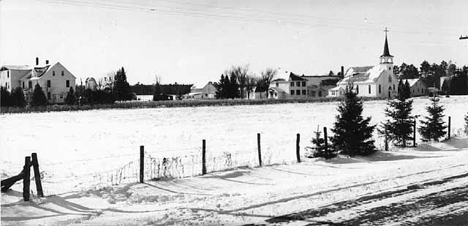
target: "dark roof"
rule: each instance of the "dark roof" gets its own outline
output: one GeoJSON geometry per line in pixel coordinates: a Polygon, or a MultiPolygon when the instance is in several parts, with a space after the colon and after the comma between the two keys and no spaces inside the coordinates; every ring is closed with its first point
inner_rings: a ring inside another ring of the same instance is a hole
{"type": "Polygon", "coordinates": [[[35,77],[40,77],[49,69],[50,65],[46,65],[48,66],[40,67],[34,67],[34,71],[37,76],[35,77]]]}
{"type": "Polygon", "coordinates": [[[391,55],[390,54],[388,45],[387,36],[385,36],[385,40],[384,49],[383,55],[380,57],[394,57],[391,55]]]}
{"type": "Polygon", "coordinates": [[[290,80],[293,81],[307,81],[306,79],[299,76],[291,72],[290,73],[290,80]]]}
{"type": "Polygon", "coordinates": [[[0,68],[0,71],[7,70],[30,70],[30,67],[26,65],[5,65],[0,68]]]}

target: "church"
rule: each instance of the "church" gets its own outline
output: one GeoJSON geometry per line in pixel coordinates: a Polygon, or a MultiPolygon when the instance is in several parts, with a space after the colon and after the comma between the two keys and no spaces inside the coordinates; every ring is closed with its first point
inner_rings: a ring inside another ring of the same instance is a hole
{"type": "Polygon", "coordinates": [[[385,29],[385,39],[383,55],[380,56],[380,62],[378,65],[370,66],[361,66],[348,68],[345,73],[343,79],[340,80],[335,88],[330,89],[328,97],[338,97],[343,96],[347,85],[351,83],[354,87],[354,91],[361,97],[376,97],[391,98],[397,95],[398,89],[398,80],[393,70],[393,56],[390,54],[387,36],[388,29],[385,29]]]}

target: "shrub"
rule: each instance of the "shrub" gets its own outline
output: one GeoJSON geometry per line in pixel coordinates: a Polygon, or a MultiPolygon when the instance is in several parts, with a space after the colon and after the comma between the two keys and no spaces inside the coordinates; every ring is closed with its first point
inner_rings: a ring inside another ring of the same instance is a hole
{"type": "Polygon", "coordinates": [[[48,102],[46,96],[43,91],[40,85],[36,83],[33,93],[31,105],[34,106],[46,106],[48,102]]]}
{"type": "Polygon", "coordinates": [[[326,149],[325,144],[325,139],[320,137],[321,135],[321,133],[317,127],[317,131],[313,132],[315,133],[315,137],[311,141],[314,146],[310,148],[313,150],[312,155],[312,157],[322,157],[326,159],[330,159],[335,157],[337,156],[337,152],[336,151],[333,147],[329,146],[326,149]]]}

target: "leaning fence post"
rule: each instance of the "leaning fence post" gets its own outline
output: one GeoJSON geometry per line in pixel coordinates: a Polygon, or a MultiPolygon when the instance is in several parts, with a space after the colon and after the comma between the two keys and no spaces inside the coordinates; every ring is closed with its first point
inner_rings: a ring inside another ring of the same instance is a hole
{"type": "Polygon", "coordinates": [[[37,193],[39,197],[44,197],[41,181],[41,179],[39,167],[37,155],[37,153],[32,153],[32,163],[34,174],[35,181],[36,185],[37,193]]]}
{"type": "Polygon", "coordinates": [[[28,156],[26,157],[25,158],[24,172],[23,183],[23,195],[24,201],[29,201],[30,199],[30,174],[31,158],[32,157],[28,156]]]}
{"type": "Polygon", "coordinates": [[[451,116],[449,116],[448,119],[448,139],[452,138],[451,137],[451,116]]]}
{"type": "Polygon", "coordinates": [[[140,147],[140,183],[144,183],[144,147],[142,144],[140,147]]]}
{"type": "Polygon", "coordinates": [[[385,151],[388,151],[388,132],[386,128],[385,129],[385,151]]]}
{"type": "Polygon", "coordinates": [[[258,154],[259,166],[262,166],[262,162],[261,149],[261,134],[259,133],[257,133],[257,138],[258,154]]]}
{"type": "Polygon", "coordinates": [[[327,131],[327,127],[324,127],[324,147],[326,149],[324,149],[326,153],[328,150],[328,140],[327,131]]]}
{"type": "Polygon", "coordinates": [[[296,144],[296,154],[297,162],[299,163],[301,162],[300,155],[300,135],[301,134],[297,133],[296,144]]]}
{"type": "Polygon", "coordinates": [[[207,170],[206,169],[206,141],[204,138],[202,141],[202,175],[205,175],[207,170]]]}

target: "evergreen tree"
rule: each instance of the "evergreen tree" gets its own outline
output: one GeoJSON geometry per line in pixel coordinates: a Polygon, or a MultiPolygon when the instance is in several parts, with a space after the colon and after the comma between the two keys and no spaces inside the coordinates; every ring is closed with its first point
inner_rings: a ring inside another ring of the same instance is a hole
{"type": "Polygon", "coordinates": [[[130,86],[128,82],[127,81],[126,73],[123,67],[121,69],[117,71],[114,80],[114,84],[113,91],[115,98],[115,100],[120,101],[124,100],[124,101],[132,99],[132,95],[130,86]]]}
{"type": "Polygon", "coordinates": [[[153,101],[156,101],[167,100],[167,98],[162,92],[161,86],[158,81],[155,85],[153,97],[153,101]]]}
{"type": "Polygon", "coordinates": [[[225,78],[224,74],[222,74],[219,82],[214,84],[217,90],[215,96],[218,99],[223,99],[227,98],[227,92],[226,92],[228,88],[229,80],[227,79],[227,75],[225,78]]]}
{"type": "Polygon", "coordinates": [[[26,101],[24,93],[22,88],[20,87],[16,87],[18,88],[15,88],[11,95],[12,105],[15,106],[22,108],[26,106],[26,101]]]}
{"type": "Polygon", "coordinates": [[[360,155],[370,155],[376,151],[372,137],[372,133],[375,127],[369,125],[371,118],[369,117],[364,120],[362,116],[363,106],[362,101],[357,97],[357,93],[353,92],[352,84],[348,85],[344,94],[345,98],[338,107],[339,115],[336,116],[336,121],[332,130],[334,136],[330,138],[334,149],[340,151],[340,153],[351,156],[360,155]]]}
{"type": "Polygon", "coordinates": [[[317,127],[317,131],[313,132],[315,133],[315,137],[312,139],[312,143],[314,146],[315,151],[313,153],[312,157],[322,157],[326,159],[330,159],[336,157],[337,155],[336,150],[332,147],[329,146],[326,150],[325,147],[325,139],[320,137],[321,135],[321,133],[317,127]]]}
{"type": "Polygon", "coordinates": [[[41,87],[39,84],[36,84],[33,92],[31,105],[34,106],[46,106],[48,102],[46,96],[41,87]]]}
{"type": "Polygon", "coordinates": [[[6,88],[2,87],[0,87],[0,106],[5,107],[13,106],[12,105],[11,95],[10,93],[6,88]]]}
{"type": "Polygon", "coordinates": [[[409,83],[407,79],[406,81],[403,88],[403,93],[404,95],[407,99],[411,97],[411,88],[409,83]]]}
{"type": "Polygon", "coordinates": [[[65,103],[68,105],[72,105],[76,104],[76,98],[75,93],[73,87],[70,87],[69,92],[68,92],[66,97],[65,99],[65,103]]]}
{"type": "Polygon", "coordinates": [[[233,99],[242,97],[240,95],[240,87],[237,81],[237,76],[235,73],[231,73],[230,76],[230,78],[227,78],[228,82],[228,87],[226,92],[227,98],[233,99]]]}
{"type": "Polygon", "coordinates": [[[444,117],[443,113],[444,109],[439,103],[439,98],[435,95],[429,99],[432,101],[431,105],[426,107],[426,109],[430,115],[425,117],[425,120],[420,120],[421,125],[419,129],[418,129],[423,141],[427,141],[432,140],[437,141],[446,134],[445,129],[448,127],[444,125],[443,118],[444,117]]]}
{"type": "Polygon", "coordinates": [[[387,133],[387,138],[389,141],[393,141],[396,145],[400,145],[406,148],[406,141],[411,138],[412,133],[414,132],[413,129],[414,118],[411,114],[413,100],[408,99],[408,92],[404,90],[409,86],[404,85],[400,79],[399,87],[399,91],[396,100],[388,100],[387,104],[387,108],[384,110],[385,114],[388,119],[383,123],[378,131],[382,135],[387,133]]]}

